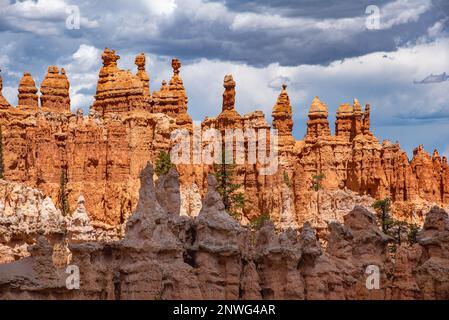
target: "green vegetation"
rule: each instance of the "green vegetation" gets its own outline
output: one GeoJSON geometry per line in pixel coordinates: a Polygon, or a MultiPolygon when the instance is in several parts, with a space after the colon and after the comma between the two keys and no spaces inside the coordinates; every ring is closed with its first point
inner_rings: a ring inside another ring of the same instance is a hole
{"type": "Polygon", "coordinates": [[[320,174],[312,176],[312,187],[315,191],[319,191],[322,187],[322,181],[325,177],[324,173],[320,173],[320,174]]]}
{"type": "Polygon", "coordinates": [[[229,215],[233,217],[238,220],[241,216],[241,214],[245,205],[245,199],[243,193],[237,191],[241,188],[241,185],[233,183],[235,172],[235,165],[226,163],[225,158],[225,153],[223,149],[222,154],[222,164],[214,164],[214,174],[217,181],[217,191],[222,197],[225,208],[229,215]]]}
{"type": "Polygon", "coordinates": [[[158,177],[164,174],[167,174],[173,166],[171,162],[170,155],[166,152],[161,150],[156,161],[156,166],[155,171],[158,177]]]}
{"type": "Polygon", "coordinates": [[[65,216],[67,216],[70,212],[69,203],[67,197],[66,184],[67,186],[67,176],[65,168],[61,168],[60,183],[60,187],[59,204],[61,211],[61,213],[65,216]]]}
{"type": "Polygon", "coordinates": [[[408,241],[410,245],[417,243],[417,235],[420,230],[420,229],[417,224],[411,223],[413,224],[409,224],[408,241]]]}
{"type": "Polygon", "coordinates": [[[283,175],[284,182],[290,189],[292,186],[292,185],[289,177],[287,172],[285,171],[284,170],[283,175]]]}
{"type": "Polygon", "coordinates": [[[269,214],[263,214],[260,216],[255,218],[250,221],[250,225],[252,230],[259,230],[262,226],[264,222],[270,220],[270,218],[269,214]]]}
{"type": "Polygon", "coordinates": [[[417,242],[417,235],[420,229],[416,224],[411,224],[404,221],[396,220],[390,216],[391,206],[391,200],[388,198],[384,198],[386,199],[376,201],[373,205],[377,212],[378,213],[379,223],[381,226],[383,232],[393,238],[393,244],[390,248],[392,252],[396,252],[397,246],[403,244],[406,239],[410,246],[417,242]]]}
{"type": "Polygon", "coordinates": [[[391,205],[391,200],[388,198],[384,198],[386,199],[376,201],[373,205],[373,208],[377,211],[380,218],[382,229],[383,232],[387,234],[389,229],[393,226],[394,222],[390,215],[391,205]]]}

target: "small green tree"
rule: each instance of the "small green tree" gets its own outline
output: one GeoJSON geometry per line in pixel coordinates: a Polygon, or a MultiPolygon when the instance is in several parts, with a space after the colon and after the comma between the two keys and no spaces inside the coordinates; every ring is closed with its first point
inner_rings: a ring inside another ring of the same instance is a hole
{"type": "Polygon", "coordinates": [[[410,245],[417,243],[417,235],[420,230],[419,226],[413,223],[411,224],[409,224],[408,227],[409,232],[408,233],[408,241],[410,245]]]}
{"type": "Polygon", "coordinates": [[[291,188],[292,184],[291,186],[291,182],[287,172],[285,170],[283,173],[283,179],[285,184],[290,188],[291,188]]]}
{"type": "Polygon", "coordinates": [[[225,208],[229,215],[230,215],[236,219],[240,219],[242,211],[245,205],[245,199],[243,193],[237,191],[242,185],[233,183],[235,172],[235,165],[232,163],[230,164],[226,162],[224,149],[223,148],[221,159],[222,160],[220,164],[214,164],[214,175],[217,181],[217,186],[216,190],[222,197],[225,208]]]}
{"type": "Polygon", "coordinates": [[[380,218],[380,223],[382,227],[382,231],[386,234],[387,234],[389,229],[393,226],[394,222],[390,215],[391,205],[391,201],[389,198],[385,198],[385,199],[374,202],[373,207],[378,213],[378,215],[380,218]]]}
{"type": "Polygon", "coordinates": [[[66,188],[67,182],[67,176],[65,168],[61,167],[60,182],[60,188],[59,203],[61,211],[64,216],[67,216],[70,212],[69,203],[67,197],[67,192],[66,188]]]}
{"type": "Polygon", "coordinates": [[[161,150],[156,161],[156,166],[155,171],[157,175],[158,176],[159,176],[163,174],[167,174],[169,171],[173,166],[170,156],[167,152],[161,150]]]}
{"type": "Polygon", "coordinates": [[[325,177],[324,173],[321,172],[321,173],[312,176],[312,186],[313,190],[317,192],[317,214],[315,223],[319,222],[318,221],[318,217],[320,216],[320,191],[322,187],[322,181],[325,177]]]}
{"type": "Polygon", "coordinates": [[[392,219],[393,220],[392,225],[393,229],[391,233],[390,233],[395,240],[395,241],[397,245],[401,245],[405,237],[407,236],[408,232],[408,225],[406,222],[392,219]],[[404,237],[402,236],[405,232],[405,236],[404,237]]]}
{"type": "Polygon", "coordinates": [[[0,126],[0,179],[4,179],[4,158],[3,141],[3,135],[2,126],[0,126]]]}
{"type": "Polygon", "coordinates": [[[251,229],[255,231],[260,229],[264,222],[270,220],[270,218],[269,214],[263,214],[251,220],[250,223],[251,229]]]}
{"type": "Polygon", "coordinates": [[[324,173],[322,173],[312,176],[312,186],[315,191],[319,191],[322,187],[322,181],[325,177],[324,173]]]}

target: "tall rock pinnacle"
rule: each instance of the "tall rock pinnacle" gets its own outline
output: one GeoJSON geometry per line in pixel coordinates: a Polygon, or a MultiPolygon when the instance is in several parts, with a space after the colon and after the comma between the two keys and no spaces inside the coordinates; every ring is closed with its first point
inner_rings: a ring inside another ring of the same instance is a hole
{"type": "Polygon", "coordinates": [[[363,119],[362,133],[365,135],[372,135],[371,129],[370,128],[370,110],[371,112],[370,104],[366,104],[363,119]]]}
{"type": "Polygon", "coordinates": [[[31,109],[38,109],[38,101],[39,99],[37,94],[38,90],[32,77],[29,72],[25,72],[22,78],[19,83],[18,94],[18,106],[22,108],[31,109]]]}
{"type": "Polygon", "coordinates": [[[327,117],[328,117],[328,108],[326,104],[320,101],[320,99],[316,96],[313,100],[309,112],[309,119],[307,123],[307,129],[306,140],[311,141],[315,140],[321,136],[330,136],[330,132],[329,125],[327,117]]]}
{"type": "Polygon", "coordinates": [[[176,58],[172,60],[173,75],[168,86],[164,80],[163,82],[160,91],[154,92],[153,95],[153,113],[164,113],[176,119],[176,123],[181,127],[190,128],[192,123],[192,119],[187,112],[187,105],[188,101],[186,92],[180,74],[181,62],[176,58]]]}
{"type": "Polygon", "coordinates": [[[64,70],[63,67],[60,72],[57,66],[51,66],[48,68],[48,72],[43,81],[40,88],[41,94],[41,105],[43,109],[47,111],[60,112],[70,112],[70,102],[69,91],[70,85],[64,70]]]}
{"type": "Polygon", "coordinates": [[[144,53],[140,53],[135,59],[135,63],[138,69],[136,76],[142,81],[144,93],[146,96],[150,96],[150,88],[149,86],[150,78],[147,73],[145,69],[146,62],[146,58],[144,53]]]}
{"type": "MultiPolygon", "coordinates": [[[[3,87],[2,78],[1,74],[0,75],[0,109],[8,109],[12,107],[7,100],[3,97],[2,92],[3,87]]],[[[1,72],[1,69],[0,71],[1,72]]]]}
{"type": "Polygon", "coordinates": [[[136,59],[136,64],[139,70],[135,77],[129,70],[122,70],[118,68],[117,61],[121,58],[115,51],[106,47],[102,55],[103,65],[99,73],[99,77],[93,109],[103,115],[108,114],[117,114],[124,113],[135,110],[151,110],[151,106],[149,94],[149,87],[146,79],[145,64],[145,56],[139,55],[136,59]]]}
{"type": "Polygon", "coordinates": [[[336,117],[336,131],[335,129],[336,136],[342,137],[346,140],[348,141],[351,139],[352,129],[353,118],[354,112],[353,108],[354,107],[349,104],[345,103],[346,104],[341,104],[337,110],[336,117]]]}
{"type": "Polygon", "coordinates": [[[218,124],[221,129],[232,128],[238,128],[241,126],[242,118],[240,114],[235,110],[235,97],[236,93],[235,90],[236,84],[234,80],[232,75],[226,75],[224,79],[223,85],[225,89],[223,94],[222,111],[218,117],[218,124]]]}
{"type": "Polygon", "coordinates": [[[286,89],[287,85],[283,84],[281,92],[279,95],[276,104],[273,108],[272,116],[273,118],[273,127],[278,130],[278,134],[282,141],[278,141],[281,145],[290,143],[294,145],[294,140],[292,137],[293,120],[292,119],[292,109],[289,97],[286,89]]]}
{"type": "Polygon", "coordinates": [[[225,91],[223,94],[223,98],[222,111],[230,110],[234,110],[235,104],[235,87],[236,85],[234,80],[233,79],[232,75],[226,75],[224,79],[224,85],[225,91]]]}
{"type": "Polygon", "coordinates": [[[358,99],[354,99],[353,104],[354,115],[353,120],[353,127],[352,138],[353,138],[362,133],[362,129],[363,119],[362,109],[360,103],[358,99]]]}

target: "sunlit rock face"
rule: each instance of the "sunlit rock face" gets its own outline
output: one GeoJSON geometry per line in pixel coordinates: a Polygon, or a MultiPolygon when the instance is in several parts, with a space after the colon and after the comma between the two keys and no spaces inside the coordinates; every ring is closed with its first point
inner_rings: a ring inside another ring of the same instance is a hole
{"type": "MultiPolygon", "coordinates": [[[[48,229],[38,235],[34,245],[28,248],[28,257],[12,263],[0,264],[0,299],[188,299],[226,299],[230,300],[267,299],[447,299],[449,295],[449,246],[449,217],[445,211],[436,207],[427,214],[423,230],[417,234],[417,243],[412,246],[399,246],[394,260],[387,245],[392,239],[381,232],[372,213],[359,205],[343,216],[343,223],[330,222],[325,247],[321,245],[314,228],[306,221],[299,230],[291,229],[277,230],[271,221],[264,221],[255,231],[242,226],[224,210],[221,196],[216,191],[217,182],[211,174],[207,180],[207,189],[199,215],[193,218],[178,215],[181,205],[179,173],[173,168],[154,185],[152,165],[148,165],[141,173],[139,199],[136,210],[126,224],[124,239],[119,241],[71,242],[60,237],[52,238],[48,229]],[[80,285],[78,290],[70,290],[66,283],[66,270],[75,266],[80,270],[80,285]],[[367,267],[380,269],[378,287],[374,290],[367,285],[367,267]]],[[[86,236],[92,231],[88,226],[82,197],[70,226],[86,236]]],[[[16,192],[28,195],[24,202],[13,208],[5,207],[7,213],[25,205],[31,213],[42,200],[42,195],[32,189],[22,190],[16,192]]],[[[54,206],[47,209],[58,215],[54,206]]]]}
{"type": "MultiPolygon", "coordinates": [[[[61,68],[51,65],[39,89],[29,73],[25,73],[20,82],[18,91],[19,105],[14,109],[1,94],[2,81],[0,77],[0,124],[2,131],[5,179],[39,189],[59,208],[63,197],[67,198],[70,214],[74,213],[82,194],[86,213],[92,224],[107,228],[116,228],[124,225],[137,206],[140,186],[139,174],[148,161],[155,163],[161,150],[168,152],[175,146],[171,136],[175,129],[185,130],[192,139],[195,130],[188,112],[188,96],[181,77],[181,61],[172,59],[173,74],[168,83],[164,81],[160,89],[151,93],[150,72],[146,70],[145,54],[139,54],[135,60],[137,71],[121,70],[116,63],[121,57],[107,47],[102,54],[103,65],[99,72],[95,101],[87,114],[70,109],[70,76],[61,68]],[[65,186],[61,193],[61,177],[64,177],[65,186]],[[41,92],[39,105],[38,88],[41,92]]],[[[223,133],[228,129],[253,130],[257,135],[264,130],[277,129],[277,170],[268,175],[260,173],[263,166],[258,154],[255,162],[235,165],[233,177],[245,199],[240,222],[246,224],[262,215],[269,215],[277,228],[297,228],[307,221],[320,228],[333,221],[342,221],[342,208],[349,211],[355,205],[389,197],[393,200],[393,213],[397,218],[422,224],[429,209],[435,204],[446,208],[449,204],[449,162],[436,151],[430,156],[422,146],[417,148],[411,161],[399,145],[385,141],[380,143],[370,130],[370,114],[376,110],[368,105],[363,108],[358,100],[340,105],[336,114],[335,131],[331,130],[327,105],[316,96],[311,103],[307,123],[292,123],[296,107],[291,105],[286,85],[282,86],[276,101],[266,102],[272,106],[272,127],[263,112],[256,111],[241,115],[235,98],[238,93],[238,84],[231,75],[226,75],[223,82],[224,91],[221,112],[215,116],[207,118],[199,125],[203,131],[214,128],[223,133]],[[307,126],[307,133],[301,141],[292,136],[293,125],[307,126]],[[314,187],[314,179],[321,176],[318,190],[314,187]]],[[[213,165],[189,162],[176,165],[180,178],[181,201],[179,214],[185,216],[198,216],[207,190],[207,177],[213,170],[213,165]]],[[[198,143],[204,148],[207,143],[203,140],[198,143]]],[[[245,138],[245,145],[249,146],[252,142],[245,138]]],[[[250,156],[245,148],[245,160],[250,156]]]]}

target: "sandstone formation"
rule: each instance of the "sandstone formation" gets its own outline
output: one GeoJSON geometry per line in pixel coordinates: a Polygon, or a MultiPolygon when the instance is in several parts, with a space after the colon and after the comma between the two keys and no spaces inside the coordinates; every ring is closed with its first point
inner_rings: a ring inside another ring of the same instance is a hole
{"type": "Polygon", "coordinates": [[[181,63],[177,58],[172,60],[173,75],[167,87],[167,82],[163,81],[160,90],[153,93],[154,105],[153,112],[158,113],[163,113],[177,120],[176,123],[180,128],[190,128],[192,123],[192,119],[187,113],[187,106],[188,100],[180,73],[181,63]]]}
{"type": "Polygon", "coordinates": [[[48,72],[40,86],[41,95],[40,99],[41,101],[42,110],[65,113],[70,113],[69,81],[66,74],[64,68],[59,71],[58,67],[54,66],[50,66],[48,69],[48,72]]]}
{"type": "Polygon", "coordinates": [[[136,211],[127,223],[126,236],[123,241],[106,243],[64,244],[63,240],[52,246],[43,234],[30,250],[31,256],[10,264],[0,265],[0,299],[232,299],[449,299],[449,258],[448,254],[449,218],[444,210],[433,208],[427,215],[423,230],[418,235],[418,244],[400,247],[396,259],[391,259],[387,249],[390,238],[380,231],[372,214],[361,207],[357,207],[344,217],[344,225],[337,222],[330,223],[326,249],[321,246],[313,229],[307,221],[300,230],[288,229],[277,233],[272,222],[265,222],[256,232],[243,227],[226,213],[221,198],[215,190],[216,181],[210,175],[208,179],[208,188],[200,214],[196,218],[180,217],[177,213],[181,204],[178,173],[173,169],[154,186],[152,169],[150,165],[142,172],[140,196],[136,211]],[[67,266],[80,268],[80,286],[78,290],[70,290],[66,288],[67,266]],[[378,289],[367,289],[367,272],[373,265],[380,270],[380,285],[378,289]]]}
{"type": "Polygon", "coordinates": [[[36,240],[39,236],[46,236],[52,245],[57,244],[57,239],[64,237],[67,241],[71,243],[91,241],[107,241],[116,240],[121,237],[122,229],[105,229],[98,226],[94,227],[89,218],[86,210],[84,206],[84,197],[80,197],[77,208],[73,215],[64,217],[59,209],[58,210],[50,197],[46,197],[43,193],[38,190],[16,183],[0,180],[0,264],[17,260],[30,255],[27,250],[29,246],[35,244],[36,240]]]}
{"type": "Polygon", "coordinates": [[[92,108],[98,112],[103,116],[110,114],[118,114],[125,113],[129,111],[140,110],[145,110],[150,111],[151,107],[148,95],[149,89],[147,86],[145,68],[145,61],[144,57],[140,56],[136,59],[136,63],[139,69],[138,75],[134,76],[129,70],[125,71],[118,68],[117,62],[121,57],[115,54],[115,50],[110,51],[107,47],[102,55],[103,66],[99,74],[99,79],[94,103],[92,108]]]}
{"type": "MultiPolygon", "coordinates": [[[[5,109],[7,110],[11,108],[12,107],[8,101],[4,98],[2,94],[3,86],[3,80],[1,74],[0,76],[0,109],[5,109]]],[[[1,73],[1,69],[0,71],[1,73]]]]}
{"type": "MultiPolygon", "coordinates": [[[[117,63],[120,57],[107,47],[102,54],[103,66],[100,71],[95,101],[85,116],[82,111],[70,112],[69,82],[63,68],[52,66],[41,85],[41,107],[38,106],[35,84],[30,75],[25,73],[19,85],[19,107],[13,108],[0,94],[0,123],[3,135],[5,178],[38,189],[51,198],[57,207],[67,198],[71,215],[75,212],[80,196],[84,196],[84,206],[93,226],[113,229],[124,224],[136,207],[138,200],[139,174],[148,161],[155,162],[160,151],[169,151],[173,146],[170,136],[175,129],[186,129],[191,136],[195,134],[188,108],[187,94],[180,74],[181,62],[177,59],[172,60],[173,74],[169,83],[163,82],[160,90],[150,94],[150,79],[145,68],[145,54],[139,54],[135,60],[137,72],[121,70],[117,63]],[[65,181],[65,188],[61,193],[61,180],[65,181]]],[[[292,135],[294,109],[291,105],[286,86],[282,86],[272,112],[272,128],[277,129],[278,155],[277,171],[270,175],[261,174],[267,163],[259,156],[274,151],[270,144],[273,140],[268,136],[266,148],[256,155],[256,162],[235,166],[235,182],[245,197],[241,221],[245,224],[262,215],[269,214],[277,228],[299,227],[307,220],[320,229],[333,220],[342,221],[342,215],[330,213],[328,204],[338,202],[341,197],[349,200],[350,206],[358,204],[360,199],[375,199],[392,198],[394,217],[411,222],[423,223],[427,210],[435,204],[445,207],[449,206],[449,166],[446,158],[434,152],[432,157],[421,147],[416,148],[412,161],[397,143],[379,142],[370,129],[371,106],[367,105],[364,110],[356,98],[352,104],[342,104],[337,110],[334,135],[330,127],[328,106],[317,97],[311,102],[306,136],[301,140],[296,140],[292,135]],[[318,190],[314,190],[314,177],[323,175],[318,190]]],[[[224,134],[226,129],[254,130],[256,136],[271,127],[262,111],[240,115],[235,104],[237,85],[231,74],[224,78],[224,92],[221,112],[215,117],[208,117],[201,123],[201,129],[217,128],[224,134]]],[[[180,175],[181,203],[180,211],[182,215],[197,216],[207,189],[207,177],[214,167],[200,162],[176,165],[180,175]]],[[[255,142],[245,137],[245,147],[255,142]]],[[[204,148],[208,142],[203,140],[199,143],[204,148]]]]}
{"type": "Polygon", "coordinates": [[[22,78],[19,83],[18,93],[18,108],[29,108],[37,111],[39,103],[39,99],[37,94],[38,90],[32,77],[29,72],[25,72],[22,78]]]}

